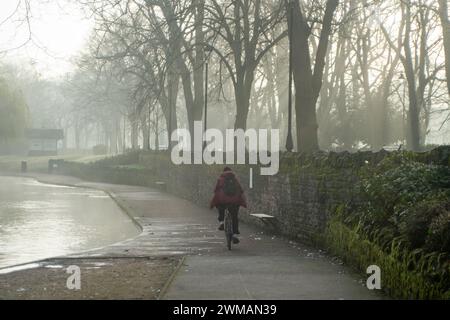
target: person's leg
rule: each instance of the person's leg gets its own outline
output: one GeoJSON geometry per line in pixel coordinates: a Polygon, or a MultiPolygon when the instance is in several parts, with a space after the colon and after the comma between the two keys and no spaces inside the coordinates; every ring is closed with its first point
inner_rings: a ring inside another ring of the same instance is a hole
{"type": "Polygon", "coordinates": [[[230,208],[230,212],[232,216],[233,230],[235,234],[240,234],[239,229],[239,222],[238,218],[239,206],[233,206],[230,208]]]}
{"type": "Polygon", "coordinates": [[[221,206],[219,206],[217,207],[218,211],[218,220],[219,222],[223,222],[224,221],[225,207],[221,206]]]}
{"type": "Polygon", "coordinates": [[[233,231],[234,232],[233,237],[233,242],[234,244],[238,244],[240,241],[237,235],[240,234],[239,229],[238,220],[238,216],[239,206],[230,206],[229,210],[230,210],[231,215],[232,219],[233,231]]]}

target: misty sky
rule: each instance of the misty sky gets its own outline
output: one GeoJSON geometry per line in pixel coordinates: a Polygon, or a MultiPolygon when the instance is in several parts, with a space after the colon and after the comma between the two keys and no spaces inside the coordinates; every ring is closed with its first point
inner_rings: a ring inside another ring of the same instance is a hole
{"type": "MultiPolygon", "coordinates": [[[[7,50],[6,61],[16,64],[33,64],[42,77],[49,78],[57,77],[66,73],[73,68],[71,61],[82,49],[86,43],[93,25],[93,21],[86,18],[84,13],[75,1],[63,0],[54,0],[40,1],[32,0],[31,23],[32,40],[19,49],[14,49],[24,44],[30,36],[27,24],[22,22],[25,15],[25,9],[22,2],[20,8],[13,18],[4,23],[0,27],[0,52],[7,50]]],[[[1,0],[0,5],[0,21],[2,22],[15,11],[20,0],[1,0]]]]}

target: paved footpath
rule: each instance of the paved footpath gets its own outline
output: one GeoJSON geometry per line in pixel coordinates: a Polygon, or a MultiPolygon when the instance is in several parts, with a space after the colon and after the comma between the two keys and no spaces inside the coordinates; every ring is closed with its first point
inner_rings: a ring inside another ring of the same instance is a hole
{"type": "Polygon", "coordinates": [[[383,299],[381,295],[369,290],[365,287],[365,281],[337,260],[316,249],[268,234],[253,226],[241,224],[241,242],[230,251],[226,249],[223,233],[217,230],[216,212],[196,206],[190,202],[160,191],[145,187],[86,182],[76,178],[56,175],[31,174],[40,181],[100,189],[110,194],[122,208],[126,210],[143,229],[139,236],[101,249],[81,253],[71,257],[102,256],[167,256],[180,255],[185,257],[162,296],[163,299],[383,299]]]}

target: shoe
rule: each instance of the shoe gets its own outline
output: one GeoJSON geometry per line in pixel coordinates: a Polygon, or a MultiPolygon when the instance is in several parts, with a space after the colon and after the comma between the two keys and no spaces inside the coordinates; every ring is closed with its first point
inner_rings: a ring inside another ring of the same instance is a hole
{"type": "Polygon", "coordinates": [[[233,244],[237,244],[241,242],[240,241],[237,237],[233,236],[233,244]]]}
{"type": "Polygon", "coordinates": [[[224,229],[224,224],[225,223],[221,222],[218,228],[218,230],[223,231],[224,229]]]}
{"type": "Polygon", "coordinates": [[[238,231],[236,232],[235,233],[235,234],[240,235],[240,232],[238,231]]]}

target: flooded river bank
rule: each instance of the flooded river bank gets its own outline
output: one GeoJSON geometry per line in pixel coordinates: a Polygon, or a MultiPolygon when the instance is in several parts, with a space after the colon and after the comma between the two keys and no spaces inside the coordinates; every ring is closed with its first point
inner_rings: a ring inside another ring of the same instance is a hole
{"type": "Polygon", "coordinates": [[[107,194],[102,191],[80,188],[43,184],[29,178],[0,176],[0,268],[45,258],[70,254],[109,245],[137,235],[140,231],[134,223],[116,204],[107,194]]]}

